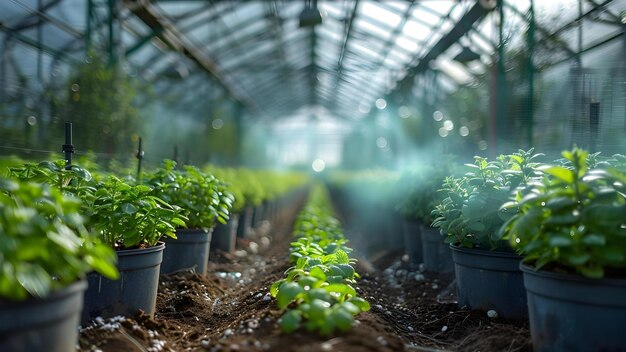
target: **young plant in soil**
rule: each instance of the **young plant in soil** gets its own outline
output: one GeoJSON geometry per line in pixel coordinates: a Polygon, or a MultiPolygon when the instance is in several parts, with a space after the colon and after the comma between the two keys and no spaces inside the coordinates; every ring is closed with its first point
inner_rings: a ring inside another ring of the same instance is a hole
{"type": "Polygon", "coordinates": [[[354,323],[353,316],[370,308],[369,303],[358,297],[354,285],[358,276],[353,266],[356,261],[347,255],[352,251],[346,245],[347,241],[344,237],[337,220],[330,216],[327,195],[319,188],[315,188],[308,205],[300,214],[296,222],[294,234],[298,239],[291,244],[290,260],[294,265],[286,271],[286,278],[279,280],[272,285],[270,292],[277,300],[279,308],[287,310],[278,322],[284,332],[296,331],[304,321],[307,331],[317,331],[323,335],[331,335],[335,330],[348,331],[354,323]]]}
{"type": "Polygon", "coordinates": [[[540,154],[534,154],[532,149],[528,151],[521,150],[511,155],[501,155],[493,162],[481,157],[474,157],[474,164],[465,164],[472,169],[459,178],[451,177],[446,177],[441,191],[446,195],[442,202],[436,206],[432,213],[436,217],[431,226],[440,228],[446,243],[458,244],[468,248],[476,247],[494,250],[509,250],[508,243],[497,236],[498,231],[502,225],[512,215],[507,209],[501,209],[502,205],[507,202],[511,194],[521,187],[536,179],[538,174],[536,169],[539,165],[535,160],[540,154]]]}
{"type": "Polygon", "coordinates": [[[626,265],[626,186],[626,173],[609,162],[606,168],[590,168],[589,153],[580,149],[562,152],[566,162],[562,165],[546,165],[540,169],[543,175],[542,179],[529,185],[524,191],[516,193],[514,201],[503,204],[502,209],[516,213],[504,225],[499,232],[500,238],[507,239],[511,245],[524,255],[526,262],[539,269],[547,266],[557,271],[574,272],[590,278],[600,278],[609,273],[620,273],[623,278],[626,265]]]}
{"type": "Polygon", "coordinates": [[[30,297],[45,297],[50,293],[70,285],[83,278],[88,271],[95,270],[112,279],[117,278],[118,272],[115,266],[116,256],[108,246],[102,244],[84,227],[84,218],[80,215],[81,203],[77,198],[64,195],[58,190],[48,185],[4,179],[0,179],[0,257],[2,261],[0,268],[0,297],[15,300],[21,300],[30,297]]]}

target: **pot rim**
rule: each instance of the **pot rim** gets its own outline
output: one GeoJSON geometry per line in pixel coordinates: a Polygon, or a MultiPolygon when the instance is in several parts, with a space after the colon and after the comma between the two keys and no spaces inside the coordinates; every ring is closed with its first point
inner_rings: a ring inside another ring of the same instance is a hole
{"type": "Polygon", "coordinates": [[[562,273],[541,269],[537,270],[533,267],[521,261],[520,266],[520,270],[527,274],[547,279],[550,279],[558,281],[565,281],[572,282],[595,285],[606,285],[626,288],[626,278],[604,278],[598,279],[588,278],[578,274],[562,273]]]}
{"type": "Polygon", "coordinates": [[[206,234],[212,232],[215,226],[214,226],[210,228],[177,228],[175,232],[178,234],[178,233],[183,234],[192,234],[197,233],[206,234]]]}
{"type": "Polygon", "coordinates": [[[165,242],[161,241],[158,241],[156,245],[151,247],[145,248],[126,249],[118,250],[114,251],[119,255],[117,256],[132,256],[132,255],[149,253],[162,251],[165,247],[165,242]]]}
{"type": "Polygon", "coordinates": [[[474,254],[474,255],[478,254],[486,256],[498,257],[516,259],[522,259],[523,257],[514,252],[512,252],[497,250],[482,249],[470,248],[463,247],[457,244],[449,244],[449,247],[454,251],[469,254],[474,254]]]}

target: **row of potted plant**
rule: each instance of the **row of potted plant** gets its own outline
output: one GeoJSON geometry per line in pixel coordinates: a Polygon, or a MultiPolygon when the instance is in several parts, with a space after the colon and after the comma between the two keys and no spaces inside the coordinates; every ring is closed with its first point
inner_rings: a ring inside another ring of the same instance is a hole
{"type": "Polygon", "coordinates": [[[618,350],[626,345],[626,338],[620,331],[626,310],[623,299],[626,295],[626,208],[624,156],[605,158],[576,148],[563,153],[563,158],[550,163],[540,162],[542,155],[529,150],[501,156],[491,161],[477,156],[463,176],[446,178],[441,188],[445,198],[432,210],[436,218],[432,225],[438,228],[453,251],[459,303],[477,309],[494,309],[502,316],[516,319],[529,317],[534,348],[539,351],[583,351],[618,350]]]}
{"type": "Polygon", "coordinates": [[[214,240],[210,248],[225,251],[231,251],[235,249],[236,238],[245,237],[264,220],[270,220],[281,215],[283,210],[299,196],[303,194],[307,180],[306,174],[295,172],[278,172],[263,170],[255,170],[244,168],[235,168],[219,167],[212,165],[206,165],[203,170],[214,175],[228,184],[229,189],[235,197],[231,216],[226,224],[220,224],[216,225],[214,240]]]}
{"type": "Polygon", "coordinates": [[[332,211],[326,189],[318,185],[311,193],[306,208],[299,214],[294,227],[295,241],[291,243],[290,256],[291,267],[285,272],[285,278],[279,280],[272,285],[270,292],[276,299],[279,308],[286,310],[278,322],[284,332],[292,332],[304,325],[308,331],[316,331],[323,335],[331,335],[335,330],[344,331],[350,330],[354,323],[353,316],[370,308],[369,303],[358,296],[353,286],[359,276],[353,266],[357,261],[348,256],[353,250],[346,245],[348,241],[344,236],[338,220],[331,216],[332,211]]]}
{"type": "Polygon", "coordinates": [[[209,231],[218,223],[227,223],[234,200],[227,184],[191,166],[178,171],[174,162],[165,162],[163,167],[145,174],[141,183],[101,173],[92,174],[76,165],[67,171],[63,161],[24,165],[10,169],[10,179],[2,182],[2,215],[4,220],[0,245],[4,258],[14,258],[13,266],[3,264],[8,280],[0,279],[0,315],[0,335],[13,337],[0,340],[10,350],[40,350],[44,347],[63,351],[73,349],[77,322],[84,295],[84,307],[81,319],[83,325],[98,316],[106,316],[135,314],[139,309],[150,315],[154,313],[159,273],[192,268],[201,273],[207,269],[209,231]],[[60,312],[61,317],[71,317],[62,321],[30,308],[34,302],[57,300],[62,288],[75,282],[71,305],[62,305],[76,313],[60,312]],[[26,304],[18,306],[27,308],[27,316],[49,320],[33,323],[39,326],[53,325],[43,332],[46,338],[33,339],[29,329],[18,323],[25,334],[16,334],[11,320],[15,319],[13,300],[26,297],[26,304]],[[45,240],[58,246],[39,246],[45,240]],[[47,194],[41,195],[32,190],[44,190],[47,194]],[[192,227],[197,234],[188,233],[192,227]],[[13,257],[3,252],[18,254],[13,257]],[[57,331],[62,326],[66,331],[57,331]]]}

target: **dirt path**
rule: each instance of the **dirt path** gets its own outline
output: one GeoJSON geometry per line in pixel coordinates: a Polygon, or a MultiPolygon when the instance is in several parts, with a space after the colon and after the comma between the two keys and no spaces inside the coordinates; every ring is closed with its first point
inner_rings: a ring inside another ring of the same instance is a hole
{"type": "MultiPolygon", "coordinates": [[[[277,221],[274,230],[266,226],[259,230],[256,240],[247,253],[212,255],[208,277],[204,278],[192,273],[182,273],[163,277],[160,284],[155,317],[120,318],[98,323],[81,331],[80,351],[299,351],[438,351],[530,351],[528,331],[524,323],[511,323],[489,318],[483,313],[460,309],[453,303],[439,303],[437,296],[452,281],[450,276],[434,275],[413,270],[395,259],[400,257],[400,253],[384,253],[373,263],[362,262],[359,270],[364,276],[358,284],[358,291],[372,304],[372,311],[358,315],[358,324],[348,333],[324,338],[304,332],[283,335],[275,324],[280,314],[268,292],[270,285],[279,278],[288,267],[287,257],[292,225],[299,206],[286,213],[277,221]]],[[[448,294],[444,299],[449,302],[454,297],[448,294]]]]}

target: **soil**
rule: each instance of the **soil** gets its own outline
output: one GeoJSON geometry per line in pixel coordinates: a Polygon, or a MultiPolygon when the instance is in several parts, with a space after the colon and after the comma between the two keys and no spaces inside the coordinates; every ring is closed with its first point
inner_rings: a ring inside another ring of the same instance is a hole
{"type": "Polygon", "coordinates": [[[290,334],[281,333],[276,323],[281,314],[268,292],[272,283],[283,276],[283,272],[288,268],[288,249],[292,223],[298,208],[276,219],[274,229],[266,222],[257,228],[253,239],[238,243],[239,248],[246,248],[235,253],[212,253],[207,278],[191,272],[183,272],[161,277],[155,316],[116,317],[108,320],[99,320],[81,330],[78,351],[151,351],[295,351],[299,352],[338,351],[354,352],[369,351],[531,351],[531,347],[527,322],[512,322],[497,318],[489,318],[486,313],[457,307],[454,300],[453,276],[424,272],[400,260],[402,253],[394,252],[381,253],[373,263],[361,259],[358,270],[362,275],[357,288],[361,296],[370,302],[372,310],[358,315],[356,325],[350,332],[327,337],[300,331],[290,334]]]}

